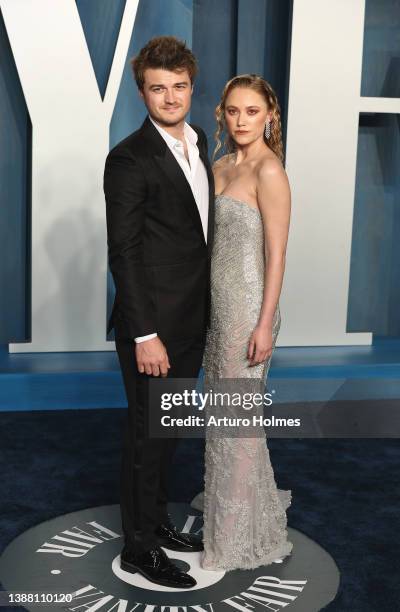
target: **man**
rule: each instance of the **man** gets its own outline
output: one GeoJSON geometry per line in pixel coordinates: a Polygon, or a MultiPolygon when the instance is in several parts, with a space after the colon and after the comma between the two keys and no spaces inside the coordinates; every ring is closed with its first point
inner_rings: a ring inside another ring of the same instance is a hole
{"type": "Polygon", "coordinates": [[[121,567],[127,571],[140,573],[153,582],[171,587],[190,588],[196,585],[194,578],[177,568],[160,547],[189,552],[202,550],[202,542],[193,536],[180,534],[172,524],[167,513],[167,476],[175,446],[175,440],[150,438],[147,432],[148,388],[152,377],[196,378],[201,365],[209,307],[209,276],[214,214],[214,189],[212,173],[208,160],[206,136],[200,128],[184,123],[189,110],[197,61],[184,43],[173,37],[158,37],[150,41],[132,61],[134,77],[149,114],[140,129],[127,137],[111,150],[106,161],[104,179],[107,219],[109,263],[116,287],[115,302],[107,330],[115,329],[116,345],[128,401],[128,419],[123,447],[121,482],[121,512],[125,543],[121,556],[121,567]]]}

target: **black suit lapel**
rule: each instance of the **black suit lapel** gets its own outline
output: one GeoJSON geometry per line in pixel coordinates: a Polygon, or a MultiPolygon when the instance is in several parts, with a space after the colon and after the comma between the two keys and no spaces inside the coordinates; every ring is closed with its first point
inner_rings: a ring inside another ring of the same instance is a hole
{"type": "Polygon", "coordinates": [[[181,167],[167,146],[163,157],[156,155],[154,157],[159,166],[172,183],[176,190],[181,196],[186,206],[188,211],[191,216],[196,227],[204,239],[204,233],[198,208],[191,188],[181,167]]]}
{"type": "Polygon", "coordinates": [[[209,190],[209,204],[208,217],[207,240],[207,246],[209,254],[211,254],[214,232],[215,203],[215,193],[214,178],[211,166],[209,160],[206,147],[201,146],[198,141],[198,146],[201,159],[206,169],[208,178],[209,190]]]}
{"type": "Polygon", "coordinates": [[[144,135],[147,141],[148,148],[160,168],[166,177],[172,184],[175,189],[180,195],[187,209],[193,220],[194,224],[204,239],[204,234],[200,216],[196,202],[191,188],[182,169],[162,137],[152,123],[148,117],[147,117],[141,128],[144,135]]]}

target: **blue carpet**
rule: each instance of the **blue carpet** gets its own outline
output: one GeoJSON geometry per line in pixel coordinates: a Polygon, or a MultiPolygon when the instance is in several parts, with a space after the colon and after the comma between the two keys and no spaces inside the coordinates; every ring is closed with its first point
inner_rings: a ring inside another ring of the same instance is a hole
{"type": "MultiPolygon", "coordinates": [[[[279,488],[292,489],[293,501],[288,513],[289,524],[315,540],[333,556],[341,573],[340,591],[335,601],[324,609],[330,612],[382,612],[399,609],[400,591],[397,578],[398,574],[399,493],[400,445],[397,439],[270,439],[269,446],[279,488]]],[[[16,536],[30,527],[59,515],[93,506],[118,503],[121,428],[124,410],[114,409],[17,412],[0,412],[2,481],[1,494],[2,501],[0,541],[1,551],[16,536]]],[[[185,440],[180,443],[171,475],[171,501],[190,501],[202,488],[203,473],[202,456],[204,443],[200,440],[185,440]]],[[[23,608],[9,608],[15,612],[23,608]]]]}

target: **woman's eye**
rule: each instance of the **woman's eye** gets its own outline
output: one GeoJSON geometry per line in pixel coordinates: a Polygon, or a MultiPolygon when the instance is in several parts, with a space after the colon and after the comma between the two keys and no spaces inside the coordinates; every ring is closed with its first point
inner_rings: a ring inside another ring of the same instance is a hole
{"type": "Polygon", "coordinates": [[[250,110],[249,109],[248,114],[253,115],[257,114],[258,111],[256,110],[250,110]]]}
{"type": "Polygon", "coordinates": [[[233,109],[229,109],[228,112],[229,115],[233,115],[237,112],[233,109]]]}

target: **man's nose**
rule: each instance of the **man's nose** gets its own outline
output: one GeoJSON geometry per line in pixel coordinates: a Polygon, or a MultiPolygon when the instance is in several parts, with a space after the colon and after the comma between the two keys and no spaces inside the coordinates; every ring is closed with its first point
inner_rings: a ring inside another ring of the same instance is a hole
{"type": "Polygon", "coordinates": [[[166,89],[165,94],[165,103],[172,104],[175,102],[175,94],[173,89],[166,89]]]}

